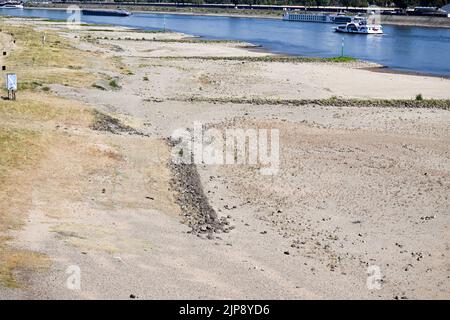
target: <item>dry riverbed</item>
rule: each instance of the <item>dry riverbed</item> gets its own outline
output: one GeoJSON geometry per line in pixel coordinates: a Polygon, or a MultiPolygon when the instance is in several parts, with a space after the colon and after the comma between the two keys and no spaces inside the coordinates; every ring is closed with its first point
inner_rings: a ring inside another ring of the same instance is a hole
{"type": "Polygon", "coordinates": [[[450,80],[435,77],[373,72],[373,64],[356,61],[309,61],[288,59],[258,50],[250,44],[231,41],[207,41],[171,32],[149,32],[104,26],[85,26],[73,31],[63,24],[39,20],[3,19],[0,39],[8,55],[2,58],[9,71],[18,73],[21,86],[17,101],[0,101],[0,297],[5,299],[106,298],[250,298],[378,298],[385,299],[450,298],[450,198],[450,112],[450,80]],[[280,134],[280,165],[277,175],[263,176],[256,165],[213,165],[182,166],[171,163],[172,142],[169,138],[176,129],[192,128],[195,122],[218,129],[277,129],[280,134]],[[379,271],[380,290],[367,288],[368,272],[379,271]],[[75,270],[81,271],[81,288],[74,288],[66,283],[75,270]],[[437,101],[415,101],[417,94],[437,101]]]}

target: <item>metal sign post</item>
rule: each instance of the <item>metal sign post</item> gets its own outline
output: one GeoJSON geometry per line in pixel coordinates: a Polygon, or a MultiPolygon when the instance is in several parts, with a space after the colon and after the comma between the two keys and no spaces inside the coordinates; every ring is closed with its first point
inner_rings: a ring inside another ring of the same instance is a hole
{"type": "Polygon", "coordinates": [[[10,100],[14,100],[16,99],[17,83],[17,75],[12,73],[8,73],[6,76],[6,85],[8,92],[8,99],[10,100]]]}

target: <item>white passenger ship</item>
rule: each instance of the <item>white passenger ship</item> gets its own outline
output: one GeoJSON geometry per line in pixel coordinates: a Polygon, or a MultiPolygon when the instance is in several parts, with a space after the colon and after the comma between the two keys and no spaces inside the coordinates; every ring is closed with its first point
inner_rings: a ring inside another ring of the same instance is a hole
{"type": "Polygon", "coordinates": [[[366,34],[383,34],[382,25],[368,24],[364,22],[357,23],[359,22],[352,22],[344,25],[340,25],[334,29],[337,32],[347,33],[366,34]]]}
{"type": "Polygon", "coordinates": [[[307,13],[299,11],[287,11],[283,16],[283,20],[288,21],[308,22],[329,23],[343,24],[348,23],[361,21],[365,19],[364,17],[356,16],[349,16],[341,14],[336,14],[338,15],[333,14],[319,13],[314,14],[312,13],[307,13]]]}
{"type": "Polygon", "coordinates": [[[22,2],[21,2],[7,1],[9,2],[4,2],[0,3],[0,9],[23,9],[23,6],[22,2]]]}

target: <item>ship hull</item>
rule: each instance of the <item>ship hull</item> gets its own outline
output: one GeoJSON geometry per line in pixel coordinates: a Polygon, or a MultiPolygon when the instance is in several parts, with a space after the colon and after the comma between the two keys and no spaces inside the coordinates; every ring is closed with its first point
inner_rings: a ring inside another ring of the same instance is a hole
{"type": "Polygon", "coordinates": [[[126,11],[118,10],[95,10],[83,9],[82,12],[83,15],[102,16],[112,16],[125,17],[130,15],[130,13],[126,11]]]}
{"type": "Polygon", "coordinates": [[[334,28],[335,32],[342,33],[356,34],[373,35],[379,35],[383,34],[382,28],[380,26],[372,27],[365,27],[352,29],[346,28],[342,28],[342,26],[334,28]]]}

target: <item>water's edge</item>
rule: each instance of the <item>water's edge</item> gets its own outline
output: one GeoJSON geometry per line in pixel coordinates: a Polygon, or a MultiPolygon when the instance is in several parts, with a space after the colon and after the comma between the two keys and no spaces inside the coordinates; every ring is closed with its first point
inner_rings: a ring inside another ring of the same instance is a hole
{"type": "MultiPolygon", "coordinates": [[[[315,54],[307,51],[303,52],[297,48],[298,53],[287,50],[274,48],[269,39],[269,46],[254,36],[256,43],[249,39],[244,39],[228,34],[213,33],[204,35],[195,34],[194,30],[187,31],[181,30],[173,30],[179,32],[189,35],[206,39],[219,39],[238,40],[253,44],[255,48],[247,48],[247,50],[253,50],[257,48],[261,51],[265,51],[271,53],[293,56],[316,57],[323,57],[336,56],[339,54],[315,54]]],[[[414,64],[416,61],[411,62],[410,66],[401,64],[397,67],[394,62],[390,65],[373,60],[368,57],[359,57],[350,53],[349,55],[354,57],[361,61],[366,61],[374,66],[367,70],[378,72],[384,72],[404,74],[420,76],[430,76],[442,78],[450,78],[445,66],[441,72],[436,66],[428,72],[427,70],[417,70],[414,64]]],[[[161,26],[152,26],[148,27],[136,25],[130,25],[113,22],[83,21],[86,23],[100,25],[112,25],[132,28],[140,30],[157,29],[161,29],[161,26]]],[[[61,17],[51,17],[51,14],[45,14],[44,12],[42,17],[39,12],[34,18],[61,21],[61,17]]],[[[59,11],[58,15],[62,12],[66,12],[65,8],[47,8],[42,7],[38,8],[28,8],[32,10],[38,10],[59,11]]],[[[8,13],[11,16],[26,18],[32,18],[34,17],[21,15],[11,11],[1,10],[0,12],[4,15],[8,13]]],[[[168,13],[157,12],[153,13],[146,11],[142,14],[147,14],[159,16],[159,19],[168,13]]],[[[176,13],[176,15],[191,16],[205,16],[202,14],[198,14],[176,13]]],[[[254,20],[262,19],[259,17],[252,17],[244,16],[245,19],[254,20]]],[[[259,22],[252,22],[253,25],[259,22]]],[[[137,12],[137,18],[140,13],[137,12]]],[[[293,45],[288,42],[287,45],[293,45]]]]}

